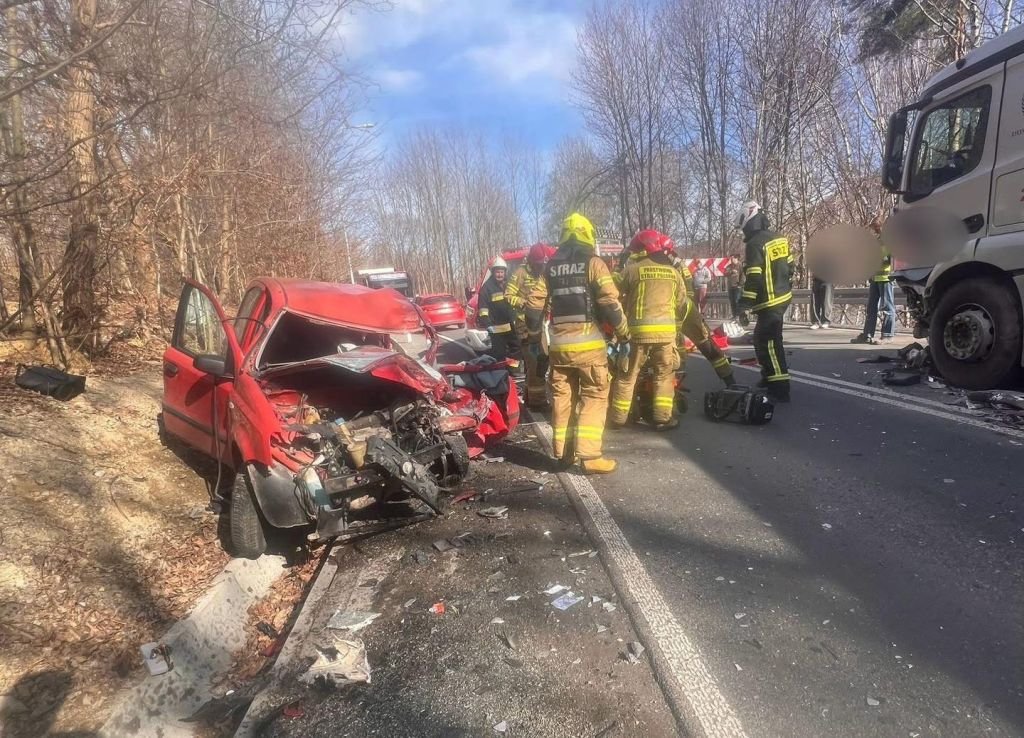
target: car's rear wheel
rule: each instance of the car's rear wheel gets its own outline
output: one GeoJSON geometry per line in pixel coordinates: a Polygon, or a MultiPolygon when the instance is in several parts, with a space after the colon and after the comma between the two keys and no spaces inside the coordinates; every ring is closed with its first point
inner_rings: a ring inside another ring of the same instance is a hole
{"type": "Polygon", "coordinates": [[[1022,347],[1022,331],[1021,316],[1016,295],[1010,287],[994,279],[975,277],[953,284],[939,299],[930,324],[929,344],[934,362],[941,376],[954,385],[972,390],[989,389],[1011,385],[1019,378],[1022,347]]]}
{"type": "Polygon", "coordinates": [[[239,558],[258,559],[267,549],[265,525],[259,510],[248,474],[243,470],[236,474],[232,491],[229,509],[229,546],[231,554],[239,558]]]}

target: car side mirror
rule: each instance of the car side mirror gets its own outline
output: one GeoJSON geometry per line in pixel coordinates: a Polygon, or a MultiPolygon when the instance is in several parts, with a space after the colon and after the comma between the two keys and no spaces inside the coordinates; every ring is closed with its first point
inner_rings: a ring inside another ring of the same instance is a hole
{"type": "Polygon", "coordinates": [[[228,373],[225,360],[217,355],[207,354],[201,354],[193,358],[193,366],[199,371],[217,378],[227,377],[228,373]]]}

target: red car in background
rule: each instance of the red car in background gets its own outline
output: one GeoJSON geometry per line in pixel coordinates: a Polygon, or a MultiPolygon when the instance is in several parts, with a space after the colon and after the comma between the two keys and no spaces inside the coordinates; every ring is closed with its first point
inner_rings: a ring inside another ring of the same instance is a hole
{"type": "Polygon", "coordinates": [[[253,559],[265,552],[268,534],[275,528],[307,528],[310,541],[363,534],[389,528],[439,510],[439,493],[457,484],[468,473],[469,459],[510,432],[518,422],[518,397],[505,365],[435,367],[438,334],[424,322],[421,311],[395,290],[261,277],[248,287],[236,317],[229,319],[212,291],[192,280],[185,283],[177,312],[172,340],[163,357],[164,389],[160,431],[218,460],[235,474],[228,506],[229,545],[235,555],[253,559]]]}
{"type": "Polygon", "coordinates": [[[436,329],[451,328],[464,328],[466,324],[466,312],[462,306],[455,297],[449,294],[437,293],[417,296],[414,301],[420,308],[431,325],[436,329]]]}

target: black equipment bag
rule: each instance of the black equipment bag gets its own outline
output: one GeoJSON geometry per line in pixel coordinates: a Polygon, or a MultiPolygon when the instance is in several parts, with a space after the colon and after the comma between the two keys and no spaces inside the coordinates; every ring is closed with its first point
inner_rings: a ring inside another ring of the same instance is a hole
{"type": "Polygon", "coordinates": [[[63,401],[70,400],[85,391],[86,377],[81,375],[73,375],[51,366],[32,366],[18,365],[15,381],[19,387],[53,397],[63,401]]]}
{"type": "Polygon", "coordinates": [[[762,425],[770,422],[774,413],[774,404],[764,390],[742,386],[736,386],[706,393],[704,399],[704,411],[706,416],[713,421],[728,421],[754,425],[762,425]]]}

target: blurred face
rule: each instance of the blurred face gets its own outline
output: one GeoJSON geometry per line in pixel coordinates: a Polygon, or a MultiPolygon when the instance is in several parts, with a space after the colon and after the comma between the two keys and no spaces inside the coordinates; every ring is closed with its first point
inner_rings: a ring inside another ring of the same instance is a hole
{"type": "Polygon", "coordinates": [[[496,281],[500,283],[505,281],[506,273],[506,269],[502,268],[498,268],[491,271],[496,281]]]}

